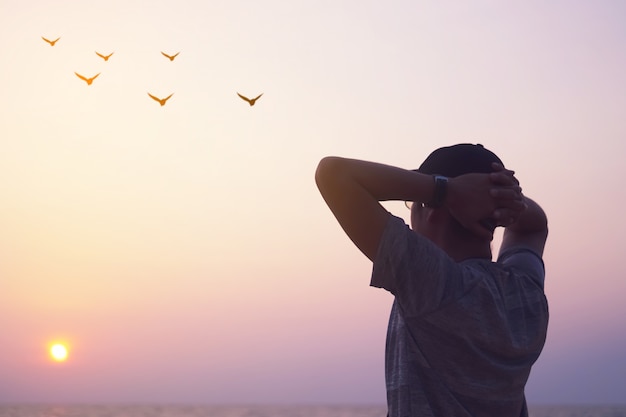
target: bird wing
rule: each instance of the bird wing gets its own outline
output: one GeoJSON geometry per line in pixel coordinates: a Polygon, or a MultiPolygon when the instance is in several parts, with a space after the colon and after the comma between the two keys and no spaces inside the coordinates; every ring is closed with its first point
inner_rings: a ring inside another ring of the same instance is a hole
{"type": "Polygon", "coordinates": [[[250,103],[250,99],[244,96],[237,92],[238,96],[249,103],[250,103]]]}
{"type": "Polygon", "coordinates": [[[81,79],[85,81],[87,81],[89,80],[85,77],[81,75],[76,72],[75,71],[76,76],[77,76],[81,79]]]}
{"type": "Polygon", "coordinates": [[[100,57],[104,59],[105,59],[105,56],[96,51],[94,52],[100,57]]]}
{"type": "Polygon", "coordinates": [[[48,39],[42,36],[42,39],[48,43],[52,43],[53,42],[48,39]]]}
{"type": "Polygon", "coordinates": [[[163,55],[168,58],[171,59],[171,56],[161,51],[162,55],[163,55]]]}
{"type": "Polygon", "coordinates": [[[55,43],[61,38],[59,37],[52,42],[55,43]]]}
{"type": "Polygon", "coordinates": [[[92,81],[96,79],[101,73],[99,73],[95,75],[91,78],[92,81]]]}
{"type": "Polygon", "coordinates": [[[178,56],[180,52],[178,52],[170,58],[172,58],[172,59],[178,56]]]}
{"type": "Polygon", "coordinates": [[[105,57],[107,59],[111,57],[114,53],[113,51],[112,53],[111,53],[105,57]]]}
{"type": "Polygon", "coordinates": [[[174,93],[171,94],[167,97],[163,100],[166,101],[173,96],[174,93]]]}
{"type": "Polygon", "coordinates": [[[158,98],[149,93],[147,93],[152,99],[158,102],[162,101],[158,98]]]}
{"type": "Polygon", "coordinates": [[[260,95],[255,98],[254,97],[254,101],[258,100],[263,94],[262,92],[260,95]]]}

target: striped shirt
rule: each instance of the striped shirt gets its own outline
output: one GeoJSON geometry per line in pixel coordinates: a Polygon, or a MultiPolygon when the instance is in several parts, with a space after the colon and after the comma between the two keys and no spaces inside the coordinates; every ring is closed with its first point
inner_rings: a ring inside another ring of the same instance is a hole
{"type": "Polygon", "coordinates": [[[486,259],[470,259],[457,263],[428,239],[414,232],[399,218],[392,215],[384,232],[373,267],[371,285],[388,290],[395,296],[388,327],[385,364],[388,409],[389,417],[460,417],[464,416],[517,417],[528,415],[524,390],[530,371],[545,343],[548,321],[548,304],[543,290],[544,266],[540,255],[523,248],[511,248],[502,253],[496,263],[486,259]]]}

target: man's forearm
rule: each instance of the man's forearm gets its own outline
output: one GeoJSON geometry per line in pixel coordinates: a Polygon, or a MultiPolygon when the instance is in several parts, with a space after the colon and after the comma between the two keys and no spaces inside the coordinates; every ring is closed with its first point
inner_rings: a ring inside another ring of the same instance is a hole
{"type": "Polygon", "coordinates": [[[542,256],[548,234],[548,224],[547,217],[544,211],[538,204],[528,197],[524,197],[524,201],[527,207],[519,216],[515,222],[506,227],[503,236],[501,251],[507,248],[517,246],[521,246],[530,248],[542,256]]]}
{"type": "Polygon", "coordinates": [[[410,200],[417,198],[427,200],[432,193],[434,186],[431,178],[417,173],[377,163],[337,157],[326,157],[319,163],[315,177],[318,187],[327,204],[346,233],[359,249],[372,261],[375,257],[382,234],[390,215],[379,202],[396,199],[410,200]]]}
{"type": "Polygon", "coordinates": [[[534,201],[524,195],[524,202],[527,208],[521,213],[516,222],[506,227],[506,229],[519,234],[536,233],[545,231],[547,233],[548,228],[546,215],[542,208],[534,201]]]}
{"type": "MultiPolygon", "coordinates": [[[[433,176],[388,165],[360,160],[335,157],[326,157],[320,161],[316,172],[315,179],[322,196],[346,233],[365,255],[373,260],[389,214],[379,202],[391,200],[401,200],[425,203],[433,201],[433,195],[436,187],[433,176]]],[[[519,193],[511,188],[512,174],[503,170],[495,175],[503,177],[493,185],[489,174],[468,174],[450,179],[442,209],[446,209],[465,227],[474,233],[487,239],[492,237],[492,231],[484,228],[480,223],[483,219],[492,217],[495,209],[501,206],[511,206],[516,201],[511,199],[519,193]],[[490,191],[495,188],[500,189],[502,197],[494,197],[490,191]]]]}
{"type": "Polygon", "coordinates": [[[377,201],[399,200],[425,202],[430,201],[434,190],[434,184],[432,176],[384,164],[354,159],[335,157],[326,157],[319,165],[317,175],[318,183],[335,182],[347,176],[362,187],[377,201]],[[324,177],[328,178],[325,182],[324,177]]]}

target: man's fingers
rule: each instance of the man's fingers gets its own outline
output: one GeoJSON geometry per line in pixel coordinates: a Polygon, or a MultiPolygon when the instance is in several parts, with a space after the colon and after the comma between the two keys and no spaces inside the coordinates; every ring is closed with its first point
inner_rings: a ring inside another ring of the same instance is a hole
{"type": "Polygon", "coordinates": [[[516,222],[522,212],[526,209],[526,205],[522,203],[520,209],[519,206],[513,207],[500,207],[494,211],[493,216],[496,220],[499,226],[508,226],[516,222]]]}
{"type": "Polygon", "coordinates": [[[519,185],[519,182],[515,176],[515,171],[507,169],[501,164],[494,162],[492,165],[493,172],[490,175],[491,181],[496,184],[506,185],[510,185],[514,184],[519,185]]]}
{"type": "Polygon", "coordinates": [[[496,172],[500,171],[505,170],[504,166],[501,164],[496,162],[492,162],[491,167],[492,165],[492,169],[496,172]]]}
{"type": "Polygon", "coordinates": [[[514,175],[514,171],[503,170],[505,171],[494,172],[490,173],[490,179],[493,184],[502,185],[519,185],[519,181],[517,179],[514,175]]]}
{"type": "Polygon", "coordinates": [[[499,187],[495,187],[490,190],[490,194],[493,198],[498,200],[517,199],[522,200],[522,190],[520,186],[514,185],[515,186],[499,187]]]}
{"type": "Polygon", "coordinates": [[[497,200],[495,210],[502,209],[507,209],[516,211],[520,212],[524,211],[527,207],[523,199],[505,199],[501,200],[497,200]]]}

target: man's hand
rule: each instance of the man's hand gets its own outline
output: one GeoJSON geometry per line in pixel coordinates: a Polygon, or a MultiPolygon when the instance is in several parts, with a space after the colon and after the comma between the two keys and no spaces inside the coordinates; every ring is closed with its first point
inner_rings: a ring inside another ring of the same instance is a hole
{"type": "Polygon", "coordinates": [[[490,191],[491,196],[495,199],[496,207],[492,217],[497,221],[497,226],[508,226],[516,222],[520,215],[528,208],[523,195],[521,187],[519,187],[519,182],[514,175],[514,171],[505,169],[501,164],[493,163],[494,172],[489,174],[491,182],[494,186],[490,191]]]}
{"type": "Polygon", "coordinates": [[[506,226],[516,221],[525,208],[524,202],[519,182],[514,175],[514,171],[505,169],[502,165],[493,163],[494,172],[487,174],[468,174],[449,179],[447,200],[445,204],[452,216],[465,227],[477,235],[490,240],[493,236],[493,229],[497,226],[506,226]]]}

